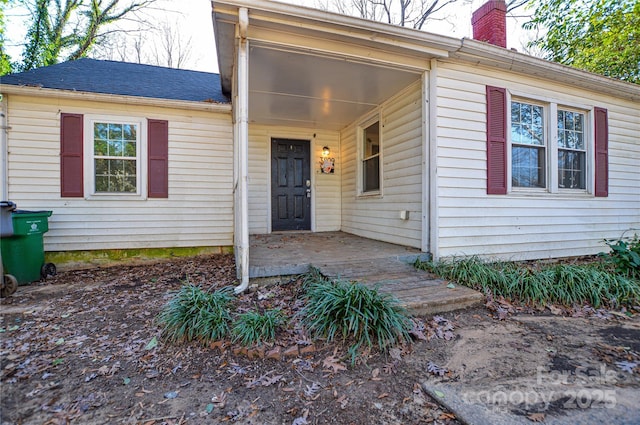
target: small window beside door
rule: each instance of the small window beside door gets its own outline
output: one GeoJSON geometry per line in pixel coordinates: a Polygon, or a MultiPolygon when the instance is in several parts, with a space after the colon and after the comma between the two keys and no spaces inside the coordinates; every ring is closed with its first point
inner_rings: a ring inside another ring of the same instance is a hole
{"type": "Polygon", "coordinates": [[[379,120],[374,120],[361,128],[362,141],[361,156],[362,165],[361,169],[362,173],[362,189],[361,191],[363,195],[372,194],[378,194],[380,191],[380,156],[381,148],[380,127],[379,120]]]}

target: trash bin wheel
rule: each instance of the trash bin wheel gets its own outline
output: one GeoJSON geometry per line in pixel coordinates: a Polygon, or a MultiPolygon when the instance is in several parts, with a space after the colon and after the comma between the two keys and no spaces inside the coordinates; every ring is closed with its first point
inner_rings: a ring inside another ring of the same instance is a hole
{"type": "Polygon", "coordinates": [[[10,296],[17,291],[18,285],[17,279],[13,276],[8,274],[4,274],[3,279],[2,285],[0,289],[0,297],[4,298],[10,296]]]}
{"type": "Polygon", "coordinates": [[[44,279],[49,276],[55,276],[57,273],[57,269],[54,263],[47,263],[42,266],[41,271],[41,277],[44,279]]]}

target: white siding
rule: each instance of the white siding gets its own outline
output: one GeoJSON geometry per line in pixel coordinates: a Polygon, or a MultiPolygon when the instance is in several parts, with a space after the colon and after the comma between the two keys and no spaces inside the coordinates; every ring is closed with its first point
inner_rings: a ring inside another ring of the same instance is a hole
{"type": "Polygon", "coordinates": [[[342,185],[342,230],[356,235],[417,248],[421,248],[422,186],[422,145],[423,141],[422,122],[422,91],[420,82],[412,85],[398,96],[385,103],[381,108],[382,160],[382,197],[357,197],[357,179],[361,178],[357,171],[357,159],[356,123],[342,132],[342,154],[344,167],[342,185]],[[409,220],[402,220],[399,213],[403,210],[409,211],[409,220]]]}
{"type": "Polygon", "coordinates": [[[212,246],[229,246],[233,244],[232,129],[230,114],[96,102],[38,98],[10,95],[8,101],[8,181],[9,199],[17,203],[20,209],[37,210],[41,209],[52,210],[49,232],[45,234],[45,251],[212,246]],[[169,120],[169,199],[124,200],[116,197],[109,200],[74,198],[60,198],[60,112],[126,116],[169,120]]]}
{"type": "Polygon", "coordinates": [[[256,125],[252,124],[249,129],[249,226],[250,234],[267,234],[270,230],[270,189],[271,173],[270,144],[272,138],[311,140],[310,152],[312,189],[312,230],[317,232],[328,231],[335,231],[340,229],[340,215],[341,207],[340,188],[341,170],[339,133],[330,131],[273,126],[256,125]],[[335,174],[321,174],[320,169],[320,158],[323,145],[331,148],[331,155],[336,161],[335,174]]]}
{"type": "Polygon", "coordinates": [[[598,94],[583,87],[570,87],[524,77],[520,75],[446,63],[439,65],[437,130],[438,134],[438,184],[439,256],[444,257],[475,254],[506,259],[531,259],[593,254],[606,250],[602,240],[606,238],[616,238],[629,228],[640,229],[640,105],[598,94]],[[486,195],[485,85],[504,87],[511,92],[541,96],[553,102],[608,108],[609,114],[609,198],[596,198],[588,194],[567,195],[546,193],[530,194],[486,195]]]}

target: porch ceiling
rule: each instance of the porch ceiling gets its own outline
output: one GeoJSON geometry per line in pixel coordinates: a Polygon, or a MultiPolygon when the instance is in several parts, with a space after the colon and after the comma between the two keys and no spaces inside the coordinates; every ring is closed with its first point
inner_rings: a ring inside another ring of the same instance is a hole
{"type": "Polygon", "coordinates": [[[231,94],[239,33],[238,15],[240,8],[248,8],[248,27],[245,32],[249,47],[249,121],[254,123],[335,130],[340,130],[419,79],[430,66],[431,57],[448,57],[449,45],[426,33],[302,7],[261,0],[214,0],[213,5],[213,19],[223,92],[231,94]],[[416,43],[416,34],[423,39],[416,43]]]}
{"type": "Polygon", "coordinates": [[[254,123],[335,130],[342,129],[398,92],[420,78],[420,73],[364,63],[344,58],[321,56],[309,53],[282,49],[259,45],[251,47],[249,57],[249,120],[254,123]]]}

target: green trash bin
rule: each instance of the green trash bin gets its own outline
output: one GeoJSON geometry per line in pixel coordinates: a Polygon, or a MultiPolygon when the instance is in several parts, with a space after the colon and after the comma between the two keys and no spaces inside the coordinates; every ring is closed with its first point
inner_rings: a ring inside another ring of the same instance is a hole
{"type": "Polygon", "coordinates": [[[48,219],[53,211],[33,211],[17,210],[12,212],[13,236],[1,238],[0,243],[4,273],[13,275],[17,280],[19,285],[26,284],[38,280],[42,277],[55,274],[55,267],[52,263],[44,264],[44,255],[43,234],[48,231],[48,219]]]}

